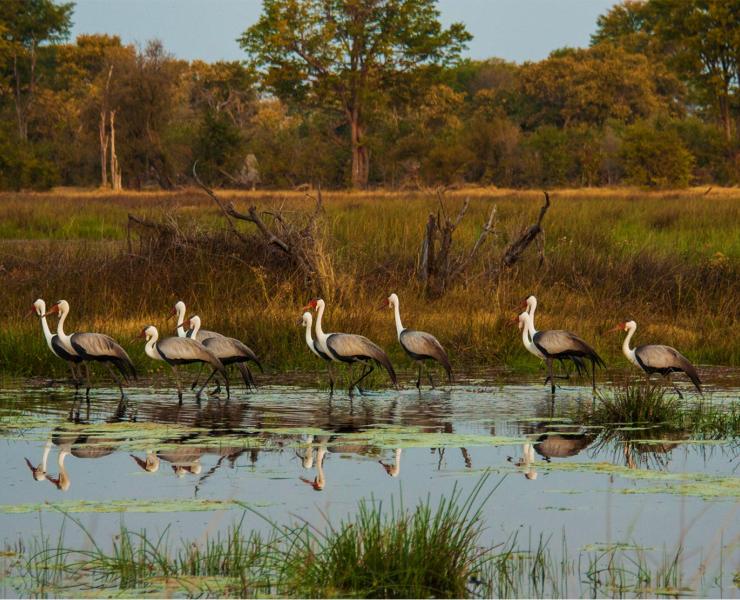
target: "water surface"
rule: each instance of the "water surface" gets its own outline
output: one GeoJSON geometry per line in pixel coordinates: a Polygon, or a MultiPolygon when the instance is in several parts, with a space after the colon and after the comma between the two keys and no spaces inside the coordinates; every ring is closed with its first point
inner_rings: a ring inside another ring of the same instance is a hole
{"type": "MultiPolygon", "coordinates": [[[[594,402],[590,388],[567,385],[558,390],[555,402],[539,382],[494,385],[485,377],[444,389],[371,392],[351,400],[341,393],[330,400],[325,391],[292,385],[265,386],[250,394],[238,389],[231,400],[208,398],[198,405],[190,395],[179,407],[172,389],[134,388],[124,406],[113,389],[96,389],[89,408],[64,387],[12,381],[0,395],[0,437],[4,486],[0,486],[0,537],[6,545],[42,533],[54,537],[69,512],[105,547],[124,521],[126,527],[157,533],[169,528],[172,539],[203,540],[243,517],[244,505],[256,509],[244,515],[246,527],[268,530],[263,516],[281,523],[304,519],[318,526],[350,516],[362,498],[385,502],[401,497],[408,507],[430,496],[450,495],[455,485],[469,491],[484,473],[491,472],[490,487],[504,479],[485,508],[485,543],[502,543],[515,534],[523,547],[544,535],[557,555],[564,539],[573,554],[619,543],[641,546],[655,564],[681,546],[684,576],[697,591],[728,596],[739,593],[732,580],[740,565],[740,528],[737,438],[714,440],[694,439],[687,433],[661,429],[625,430],[623,436],[608,436],[573,419],[579,408],[594,402]]],[[[710,393],[716,402],[736,402],[739,389],[730,377],[710,393]]],[[[80,528],[67,524],[64,543],[75,548],[89,544],[80,528]]]]}

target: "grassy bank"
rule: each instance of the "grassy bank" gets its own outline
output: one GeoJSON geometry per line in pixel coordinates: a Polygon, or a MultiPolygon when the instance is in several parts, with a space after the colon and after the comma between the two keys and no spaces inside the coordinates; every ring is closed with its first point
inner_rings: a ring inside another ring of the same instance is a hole
{"type": "MultiPolygon", "coordinates": [[[[497,207],[494,235],[486,241],[469,273],[439,298],[427,298],[417,277],[418,258],[426,217],[439,206],[433,193],[325,193],[325,216],[318,231],[334,266],[325,329],[363,333],[388,349],[394,364],[409,365],[397,344],[391,312],[375,308],[392,290],[399,294],[404,325],[433,332],[449,350],[454,368],[505,365],[519,370],[537,369],[537,361],[526,353],[511,319],[525,295],[535,293],[539,298],[538,328],[570,328],[592,342],[610,366],[626,367],[620,352],[621,335],[605,333],[617,322],[630,317],[639,323],[636,341],[673,344],[698,363],[740,365],[740,340],[729,333],[738,327],[740,285],[740,190],[692,190],[660,193],[631,190],[582,190],[553,192],[553,204],[544,221],[544,262],[540,267],[534,244],[516,266],[493,277],[491,268],[509,242],[536,218],[542,193],[476,189],[446,193],[447,212],[454,214],[468,196],[472,207],[455,232],[453,245],[460,253],[470,251],[493,204],[497,207]]],[[[136,334],[145,323],[171,330],[168,311],[179,298],[202,317],[204,326],[244,339],[274,371],[323,369],[304,347],[301,328],[294,323],[311,292],[301,276],[285,268],[256,238],[250,248],[233,243],[213,202],[196,190],[171,193],[107,194],[63,191],[44,194],[5,194],[0,197],[0,317],[4,322],[0,345],[0,370],[13,375],[63,373],[65,367],[46,350],[37,320],[25,316],[34,298],[70,300],[69,331],[105,331],[120,340],[143,371],[157,367],[144,356],[136,334]],[[130,252],[126,226],[128,214],[174,223],[185,232],[200,232],[211,241],[202,247],[142,245],[134,232],[130,252]]],[[[288,218],[313,210],[313,202],[298,192],[220,192],[242,209],[254,203],[261,210],[281,209],[288,218]]],[[[238,224],[247,236],[256,233],[250,224],[238,224]]]]}
{"type": "Polygon", "coordinates": [[[612,597],[698,594],[730,585],[731,570],[724,571],[723,546],[716,561],[703,563],[699,574],[683,569],[682,548],[655,553],[626,543],[594,546],[572,555],[564,537],[556,548],[547,538],[530,536],[529,542],[520,542],[515,535],[492,546],[482,546],[482,509],[495,490],[485,475],[465,498],[459,490],[433,504],[428,500],[408,511],[399,504],[361,503],[356,516],[324,530],[305,524],[282,526],[271,522],[268,535],[246,530],[242,520],[223,533],[200,541],[180,540],[173,544],[166,531],[161,537],[124,528],[111,541],[102,541],[84,530],[80,522],[68,516],[65,526],[82,528],[87,539],[84,548],[66,548],[64,527],[57,538],[36,537],[7,548],[1,555],[4,594],[65,596],[91,593],[120,596],[167,595],[194,597],[261,597],[268,595],[299,597],[612,597]]]}

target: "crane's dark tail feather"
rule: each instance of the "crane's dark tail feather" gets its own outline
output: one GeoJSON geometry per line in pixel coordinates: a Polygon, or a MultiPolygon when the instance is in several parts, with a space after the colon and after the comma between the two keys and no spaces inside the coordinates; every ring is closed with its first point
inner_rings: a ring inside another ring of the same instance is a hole
{"type": "Polygon", "coordinates": [[[381,350],[378,352],[376,352],[376,356],[373,357],[376,362],[385,368],[393,384],[396,389],[398,386],[397,377],[394,369],[389,359],[385,353],[381,350]]]}
{"type": "Polygon", "coordinates": [[[700,394],[703,395],[703,391],[701,387],[701,381],[696,370],[692,364],[692,369],[684,371],[690,379],[700,394]]]}
{"type": "Polygon", "coordinates": [[[581,377],[584,373],[587,373],[587,369],[584,362],[580,357],[576,356],[572,356],[571,359],[575,367],[577,375],[581,377]]]}
{"type": "Polygon", "coordinates": [[[255,383],[248,368],[244,363],[236,363],[237,368],[241,375],[246,388],[250,389],[253,387],[257,387],[255,383]]]}
{"type": "Polygon", "coordinates": [[[602,358],[594,351],[592,350],[591,356],[590,357],[594,365],[596,365],[602,368],[606,368],[606,365],[602,358]]]}
{"type": "Polygon", "coordinates": [[[128,382],[132,379],[137,380],[137,374],[136,370],[134,366],[131,362],[121,358],[112,361],[114,365],[117,369],[122,375],[124,379],[128,382]]]}

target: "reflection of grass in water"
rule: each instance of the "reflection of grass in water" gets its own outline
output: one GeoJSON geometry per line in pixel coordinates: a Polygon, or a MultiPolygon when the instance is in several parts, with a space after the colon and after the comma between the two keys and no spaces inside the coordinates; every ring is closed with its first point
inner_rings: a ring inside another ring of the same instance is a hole
{"type": "Polygon", "coordinates": [[[590,425],[602,427],[602,431],[594,448],[595,452],[609,446],[615,453],[614,462],[624,461],[629,467],[636,467],[641,464],[658,468],[664,468],[670,450],[683,443],[711,443],[717,441],[730,447],[736,446],[740,428],[740,404],[735,400],[728,401],[713,400],[710,394],[696,400],[683,401],[660,386],[642,383],[633,384],[627,383],[614,386],[610,391],[598,393],[598,402],[589,410],[577,416],[590,425]]]}
{"type": "MultiPolygon", "coordinates": [[[[688,590],[688,579],[681,569],[681,547],[674,552],[663,550],[657,563],[651,550],[627,543],[589,546],[572,556],[564,538],[557,549],[541,535],[522,545],[515,535],[494,547],[481,548],[482,509],[497,486],[485,493],[487,477],[483,477],[466,498],[456,489],[448,499],[443,498],[433,507],[428,499],[409,511],[400,503],[362,502],[355,517],[320,531],[307,524],[283,526],[271,522],[271,533],[265,534],[244,530],[244,518],[226,531],[204,541],[171,543],[167,530],[159,538],[122,528],[107,551],[74,517],[67,517],[87,535],[86,549],[64,548],[64,524],[57,540],[42,536],[16,545],[1,556],[5,573],[5,592],[29,595],[144,595],[231,596],[250,597],[270,595],[301,597],[491,597],[608,596],[704,593],[710,590],[688,590]]],[[[717,564],[719,580],[711,573],[691,581],[716,592],[729,583],[722,569],[723,547],[717,564]]]]}

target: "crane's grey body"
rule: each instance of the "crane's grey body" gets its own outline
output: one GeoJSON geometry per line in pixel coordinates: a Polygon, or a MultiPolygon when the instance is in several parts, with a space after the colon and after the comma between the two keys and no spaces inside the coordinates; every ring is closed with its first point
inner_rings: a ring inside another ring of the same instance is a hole
{"type": "MultiPolygon", "coordinates": [[[[400,302],[397,294],[391,293],[387,299],[387,305],[394,310],[394,316],[397,334],[399,342],[406,354],[418,364],[418,374],[416,386],[420,391],[422,369],[426,361],[431,360],[439,362],[446,371],[448,381],[452,382],[452,372],[449,359],[445,350],[439,341],[431,334],[426,332],[404,328],[400,317],[400,302]]],[[[434,385],[431,372],[427,369],[427,373],[432,389],[434,385]]]]}
{"type": "Polygon", "coordinates": [[[637,328],[636,321],[626,321],[616,326],[614,330],[623,330],[628,333],[623,342],[622,349],[628,360],[640,368],[648,378],[652,374],[657,373],[668,379],[680,397],[684,397],[671,379],[671,373],[682,372],[686,374],[700,393],[702,393],[701,382],[696,369],[687,358],[674,348],[669,346],[653,344],[639,346],[634,349],[630,348],[630,342],[637,328]]]}
{"type": "Polygon", "coordinates": [[[157,351],[164,361],[171,365],[182,365],[196,363],[205,363],[210,364],[216,370],[222,371],[224,367],[220,360],[200,342],[191,338],[169,337],[157,341],[155,345],[157,351]]]}
{"type": "Polygon", "coordinates": [[[70,336],[70,342],[73,348],[82,359],[86,361],[105,362],[113,364],[121,373],[125,378],[136,377],[136,370],[130,358],[124,349],[114,340],[108,335],[97,333],[75,333],[70,336]]]}
{"type": "MultiPolygon", "coordinates": [[[[445,350],[438,340],[432,335],[426,332],[408,329],[403,329],[399,335],[399,342],[408,356],[414,360],[420,363],[427,360],[433,360],[439,362],[445,370],[449,382],[452,382],[452,373],[450,361],[445,350]]],[[[417,381],[417,388],[420,388],[421,370],[421,363],[419,366],[419,375],[417,381]]],[[[431,377],[431,373],[428,373],[433,388],[434,386],[431,377]]]]}
{"type": "Polygon", "coordinates": [[[334,333],[327,336],[326,345],[333,358],[339,361],[351,364],[359,361],[370,368],[364,369],[360,378],[350,386],[350,393],[354,386],[359,384],[374,368],[372,361],[385,368],[394,385],[397,386],[397,378],[390,360],[382,349],[366,337],[354,334],[334,333]]]}
{"type": "Polygon", "coordinates": [[[257,356],[250,348],[240,341],[236,339],[227,337],[217,334],[217,335],[205,338],[202,342],[205,347],[209,350],[226,366],[234,364],[239,370],[242,376],[245,386],[249,389],[256,384],[251,372],[245,363],[252,361],[263,371],[262,366],[257,356]]]}
{"type": "Polygon", "coordinates": [[[145,352],[150,358],[167,362],[171,367],[176,378],[179,403],[182,404],[182,391],[181,384],[177,371],[177,366],[195,363],[203,363],[208,364],[214,369],[196,394],[198,401],[203,390],[213,376],[218,372],[222,375],[226,384],[227,394],[229,393],[229,386],[227,373],[222,362],[216,357],[214,353],[197,340],[185,337],[169,337],[160,340],[158,330],[153,326],[147,326],[142,330],[141,337],[146,337],[145,352]]]}
{"type": "Polygon", "coordinates": [[[674,348],[664,345],[642,345],[634,349],[635,359],[644,372],[649,375],[656,373],[666,377],[675,372],[682,372],[686,374],[700,393],[702,392],[701,386],[701,382],[696,369],[683,355],[674,348]]]}
{"type": "Polygon", "coordinates": [[[592,347],[574,333],[564,330],[543,330],[535,333],[532,337],[532,342],[545,358],[548,368],[548,377],[545,382],[550,381],[552,394],[556,391],[552,371],[552,361],[556,359],[561,360],[569,359],[575,364],[578,371],[585,368],[583,359],[587,359],[591,362],[592,370],[592,386],[595,391],[595,366],[605,367],[605,363],[592,347]]]}
{"type": "Polygon", "coordinates": [[[200,329],[199,328],[194,337],[192,329],[187,332],[186,336],[202,343],[209,339],[220,338],[225,338],[226,336],[216,332],[208,330],[200,329]]]}

